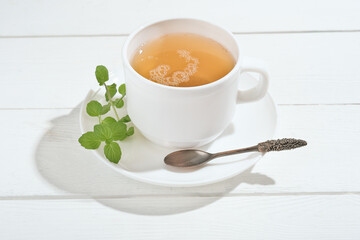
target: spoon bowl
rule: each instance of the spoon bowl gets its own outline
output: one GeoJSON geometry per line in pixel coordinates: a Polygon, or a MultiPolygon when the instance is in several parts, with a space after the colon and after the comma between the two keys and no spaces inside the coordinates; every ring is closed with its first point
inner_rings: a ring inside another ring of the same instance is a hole
{"type": "Polygon", "coordinates": [[[211,160],[213,156],[213,154],[200,150],[194,150],[190,149],[188,150],[184,150],[178,151],[171,153],[165,157],[164,162],[168,165],[174,166],[177,167],[190,167],[199,165],[207,162],[211,160]]]}

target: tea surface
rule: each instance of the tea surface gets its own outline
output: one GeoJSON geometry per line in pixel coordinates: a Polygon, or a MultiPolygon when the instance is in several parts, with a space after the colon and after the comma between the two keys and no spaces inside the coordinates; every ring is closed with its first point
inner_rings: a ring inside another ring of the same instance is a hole
{"type": "Polygon", "coordinates": [[[135,71],[144,77],[150,80],[164,85],[182,87],[190,87],[204,85],[215,81],[223,77],[232,70],[235,64],[233,56],[220,44],[213,40],[196,34],[181,33],[175,34],[168,34],[145,44],[138,49],[133,59],[131,64],[135,71]]]}

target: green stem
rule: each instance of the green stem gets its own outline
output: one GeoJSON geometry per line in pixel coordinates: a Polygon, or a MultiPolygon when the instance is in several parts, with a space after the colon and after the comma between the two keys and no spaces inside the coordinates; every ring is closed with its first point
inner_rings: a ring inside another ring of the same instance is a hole
{"type": "Polygon", "coordinates": [[[101,121],[101,116],[98,116],[99,120],[99,124],[101,124],[102,120],[101,121]]]}
{"type": "Polygon", "coordinates": [[[118,121],[120,120],[115,108],[112,101],[111,100],[111,105],[115,114],[118,121]]]}
{"type": "Polygon", "coordinates": [[[108,97],[109,101],[114,112],[117,120],[119,121],[120,120],[115,108],[110,94],[108,90],[108,88],[106,84],[104,82],[104,85],[106,89],[106,93],[108,97]]]}

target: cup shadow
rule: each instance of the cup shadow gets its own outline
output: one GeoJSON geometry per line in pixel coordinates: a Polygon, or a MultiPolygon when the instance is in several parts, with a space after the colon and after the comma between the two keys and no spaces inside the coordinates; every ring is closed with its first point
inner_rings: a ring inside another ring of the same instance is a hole
{"type": "MultiPolygon", "coordinates": [[[[80,130],[79,119],[80,110],[79,106],[66,115],[64,115],[51,120],[51,128],[43,135],[38,144],[35,154],[35,164],[41,176],[48,182],[61,190],[77,195],[87,196],[106,206],[117,210],[134,214],[145,215],[170,215],[197,209],[212,203],[228,193],[241,184],[273,185],[276,182],[271,178],[265,175],[258,173],[253,173],[251,168],[239,175],[224,181],[204,186],[183,188],[179,187],[165,187],[144,183],[131,179],[120,174],[103,163],[93,154],[89,151],[82,148],[77,140],[81,134],[80,130]]],[[[231,132],[231,125],[228,131],[231,132]]],[[[225,130],[224,134],[229,134],[225,130]]]]}

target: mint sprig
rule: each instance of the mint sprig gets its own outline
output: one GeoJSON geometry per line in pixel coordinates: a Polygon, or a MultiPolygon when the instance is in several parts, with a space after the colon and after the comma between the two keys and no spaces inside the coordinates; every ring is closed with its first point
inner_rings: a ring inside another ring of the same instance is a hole
{"type": "Polygon", "coordinates": [[[78,140],[81,145],[82,146],[87,149],[98,149],[103,141],[105,144],[104,149],[104,153],[107,159],[114,163],[119,163],[122,154],[120,146],[116,141],[122,141],[134,134],[134,127],[128,128],[127,124],[131,121],[128,115],[125,116],[120,119],[115,108],[122,108],[124,105],[124,98],[126,94],[126,88],[125,84],[120,85],[118,89],[115,83],[108,85],[105,84],[109,79],[108,69],[104,66],[100,65],[96,67],[95,75],[100,86],[104,86],[106,91],[105,95],[105,99],[108,103],[104,105],[97,101],[93,100],[88,103],[86,107],[86,111],[89,116],[98,117],[99,123],[94,126],[94,130],[84,133],[78,140]],[[102,120],[101,116],[109,112],[112,107],[116,118],[108,117],[102,120]],[[122,96],[113,100],[117,92],[122,96]]]}

